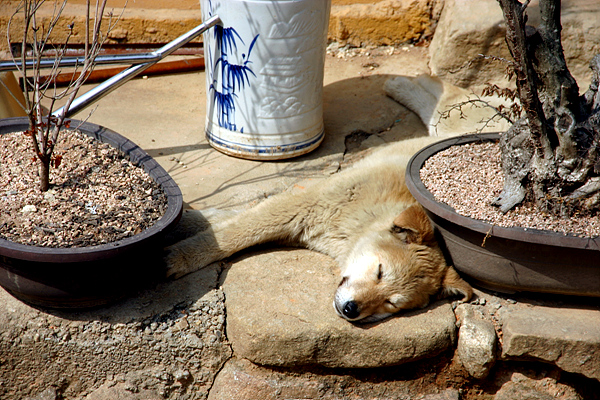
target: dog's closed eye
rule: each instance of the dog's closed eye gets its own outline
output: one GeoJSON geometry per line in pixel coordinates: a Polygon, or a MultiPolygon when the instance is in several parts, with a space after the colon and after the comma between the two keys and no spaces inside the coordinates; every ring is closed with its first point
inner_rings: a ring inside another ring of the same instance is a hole
{"type": "Polygon", "coordinates": [[[380,263],[378,267],[378,273],[377,280],[380,281],[381,281],[381,280],[383,276],[383,267],[381,263],[380,263]]]}
{"type": "Polygon", "coordinates": [[[344,276],[341,281],[339,285],[340,286],[345,285],[347,283],[348,279],[348,277],[346,276],[344,276]]]}

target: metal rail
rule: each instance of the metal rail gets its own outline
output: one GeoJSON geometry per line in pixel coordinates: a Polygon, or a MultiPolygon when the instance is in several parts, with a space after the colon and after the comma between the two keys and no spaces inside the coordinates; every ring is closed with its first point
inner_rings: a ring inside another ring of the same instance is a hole
{"type": "MultiPolygon", "coordinates": [[[[117,64],[138,64],[160,60],[157,55],[152,52],[148,53],[124,54],[97,55],[94,62],[96,65],[117,64]]],[[[62,58],[59,63],[59,67],[74,67],[83,65],[84,61],[84,57],[75,57],[71,56],[62,58]]],[[[0,72],[20,69],[22,66],[22,61],[17,59],[13,61],[4,61],[0,62],[0,72]]],[[[55,58],[44,58],[40,60],[39,65],[40,69],[51,68],[55,66],[56,60],[55,58]]],[[[35,65],[35,61],[30,59],[25,61],[25,68],[30,69],[35,65]]]]}

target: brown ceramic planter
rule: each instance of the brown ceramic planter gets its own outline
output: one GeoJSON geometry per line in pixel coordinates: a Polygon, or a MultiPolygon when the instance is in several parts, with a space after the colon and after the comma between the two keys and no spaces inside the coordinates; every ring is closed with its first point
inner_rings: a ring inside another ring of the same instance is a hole
{"type": "MultiPolygon", "coordinates": [[[[48,248],[24,245],[0,239],[0,285],[17,298],[37,306],[57,308],[85,308],[105,304],[134,290],[139,289],[142,285],[159,276],[162,267],[161,262],[162,237],[178,222],[182,212],[182,195],[175,182],[159,164],[135,144],[122,136],[104,127],[89,123],[83,123],[78,130],[88,135],[109,144],[119,150],[132,162],[141,167],[161,186],[168,198],[167,212],[151,227],[132,237],[102,245],[78,248],[48,248]]],[[[24,130],[28,128],[27,118],[10,118],[0,120],[0,134],[24,130]]],[[[74,121],[74,125],[78,125],[80,121],[74,121]]]]}
{"type": "Polygon", "coordinates": [[[456,269],[484,287],[506,293],[523,292],[538,292],[586,296],[600,296],[600,238],[584,238],[560,234],[555,232],[518,228],[504,228],[457,214],[452,208],[445,204],[438,203],[433,196],[425,187],[420,178],[420,170],[427,159],[434,154],[452,146],[473,142],[498,140],[499,134],[490,134],[471,135],[447,139],[429,146],[416,153],[408,164],[406,176],[407,186],[418,202],[422,204],[437,229],[446,248],[451,262],[456,269]]]}

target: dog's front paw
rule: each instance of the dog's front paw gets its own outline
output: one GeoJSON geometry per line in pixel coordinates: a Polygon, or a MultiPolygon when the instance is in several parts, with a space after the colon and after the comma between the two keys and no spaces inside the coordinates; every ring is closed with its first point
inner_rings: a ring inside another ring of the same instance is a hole
{"type": "Polygon", "coordinates": [[[166,248],[166,254],[164,258],[164,261],[166,265],[166,277],[172,279],[178,279],[198,269],[194,267],[193,263],[186,257],[186,253],[180,249],[177,245],[174,245],[166,248]]]}

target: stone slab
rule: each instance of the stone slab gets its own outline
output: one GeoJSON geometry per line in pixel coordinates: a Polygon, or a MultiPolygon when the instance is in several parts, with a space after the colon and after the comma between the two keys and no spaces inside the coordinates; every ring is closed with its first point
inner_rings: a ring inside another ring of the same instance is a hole
{"type": "Polygon", "coordinates": [[[460,386],[460,379],[455,376],[449,378],[453,371],[441,371],[429,364],[394,367],[386,369],[343,371],[301,370],[297,369],[290,371],[257,366],[246,360],[233,357],[225,365],[217,377],[207,400],[261,400],[302,399],[337,400],[357,399],[366,400],[398,399],[441,400],[460,400],[459,391],[456,387],[460,386]]]}
{"type": "Polygon", "coordinates": [[[337,316],[332,305],[333,295],[339,282],[337,266],[329,257],[308,250],[292,249],[286,250],[274,249],[237,260],[226,274],[223,286],[226,300],[227,316],[227,334],[236,355],[261,365],[280,366],[318,365],[335,368],[370,368],[395,365],[435,356],[454,345],[456,337],[455,317],[450,304],[446,302],[436,302],[426,309],[404,313],[374,325],[352,324],[337,316]]]}
{"type": "Polygon", "coordinates": [[[565,371],[581,374],[589,378],[600,380],[600,310],[596,309],[574,308],[557,308],[540,306],[524,307],[514,306],[502,307],[498,314],[502,327],[503,335],[502,358],[526,360],[531,359],[552,363],[565,371]]]}
{"type": "MultiPolygon", "coordinates": [[[[202,20],[199,4],[195,9],[162,8],[154,8],[126,7],[123,11],[120,7],[113,8],[109,5],[116,16],[121,14],[121,19],[108,38],[108,44],[129,43],[167,43],[199,25],[202,20]]],[[[68,6],[64,11],[60,20],[53,33],[55,43],[63,43],[69,30],[66,26],[75,21],[75,33],[69,40],[70,44],[84,43],[85,37],[81,32],[85,31],[85,19],[86,8],[84,4],[74,4],[70,1],[68,6]]],[[[6,33],[10,17],[18,5],[18,1],[3,1],[0,5],[0,29],[6,33]]],[[[54,2],[48,2],[40,8],[38,15],[43,19],[50,18],[54,10],[54,2]]],[[[13,35],[16,39],[23,28],[23,19],[19,14],[11,23],[13,35]]],[[[0,52],[7,50],[5,35],[0,42],[0,52]]]]}
{"type": "Polygon", "coordinates": [[[430,37],[433,33],[444,3],[440,0],[376,0],[358,4],[333,4],[331,11],[328,36],[330,40],[354,46],[369,45],[396,45],[408,43],[415,43],[430,37]]]}
{"type": "Polygon", "coordinates": [[[507,377],[509,380],[503,384],[494,396],[493,400],[551,400],[555,399],[582,400],[588,398],[579,394],[577,390],[556,380],[557,376],[531,377],[519,372],[513,372],[507,377]]]}

